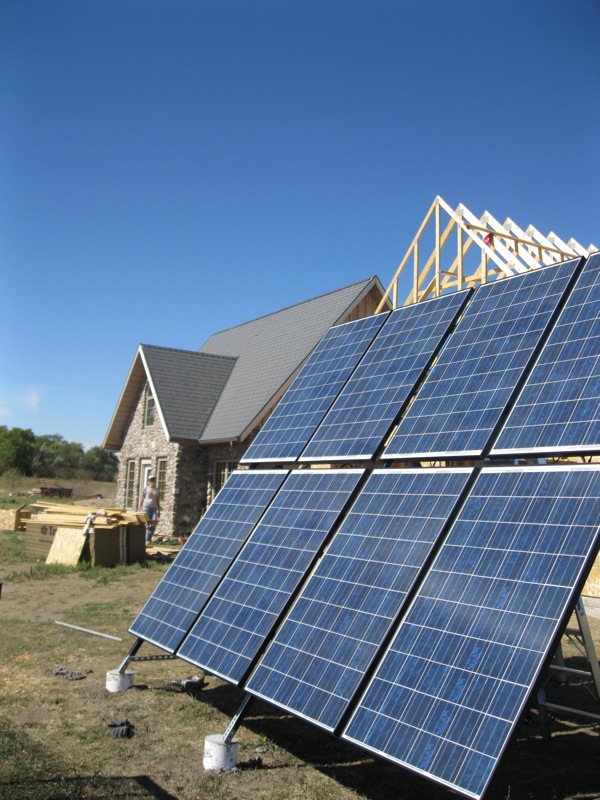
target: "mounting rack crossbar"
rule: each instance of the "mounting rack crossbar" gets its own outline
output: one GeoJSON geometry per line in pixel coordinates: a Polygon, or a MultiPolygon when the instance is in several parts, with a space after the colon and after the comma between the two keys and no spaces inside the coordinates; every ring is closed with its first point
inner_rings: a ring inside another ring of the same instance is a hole
{"type": "Polygon", "coordinates": [[[122,661],[117,670],[118,674],[124,674],[129,663],[132,662],[142,662],[159,661],[174,660],[178,657],[173,654],[150,655],[146,656],[138,656],[137,654],[139,650],[144,643],[144,639],[138,638],[123,661],[122,661]]]}
{"type": "Polygon", "coordinates": [[[460,203],[454,211],[439,195],[434,201],[375,312],[380,313],[390,301],[394,309],[398,307],[399,280],[412,261],[413,287],[403,305],[407,305],[439,296],[447,291],[474,287],[491,281],[564,261],[579,256],[586,256],[598,248],[592,244],[586,249],[573,238],[566,242],[552,232],[545,236],[531,225],[524,230],[508,217],[502,224],[486,211],[479,219],[460,203]],[[469,252],[474,243],[480,249],[479,258],[472,258],[469,252]],[[449,242],[454,232],[456,236],[456,248],[452,247],[449,242]],[[423,256],[431,246],[432,237],[434,247],[423,262],[423,256]],[[444,217],[450,218],[444,228],[444,217]]]}

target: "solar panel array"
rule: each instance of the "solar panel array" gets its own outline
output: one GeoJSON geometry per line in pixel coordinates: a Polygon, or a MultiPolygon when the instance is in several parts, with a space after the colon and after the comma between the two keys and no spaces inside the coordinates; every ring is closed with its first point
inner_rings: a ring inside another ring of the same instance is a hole
{"type": "Polygon", "coordinates": [[[247,690],[332,730],[337,726],[367,669],[373,660],[440,534],[451,510],[463,490],[472,469],[448,470],[386,470],[374,471],[257,667],[246,686],[247,690]]]}
{"type": "Polygon", "coordinates": [[[421,304],[398,309],[392,313],[318,428],[314,436],[303,452],[300,461],[322,461],[334,459],[368,459],[375,455],[400,410],[407,401],[421,375],[428,365],[466,302],[470,292],[459,292],[440,297],[421,304]]]}
{"type": "Polygon", "coordinates": [[[197,615],[231,563],[241,546],[285,479],[287,471],[265,471],[259,472],[237,472],[232,474],[154,591],[129,629],[131,633],[155,644],[169,652],[174,652],[195,620],[197,615]]]}
{"type": "Polygon", "coordinates": [[[475,798],[481,796],[523,710],[533,684],[556,641],[566,610],[572,603],[598,537],[600,514],[600,470],[596,467],[569,467],[561,468],[484,468],[343,734],[345,738],[475,798]]]}
{"type": "Polygon", "coordinates": [[[331,403],[382,326],[388,314],[384,313],[333,327],[327,332],[243,457],[241,463],[268,461],[295,461],[328,410],[331,403]]]}
{"type": "Polygon", "coordinates": [[[480,287],[433,369],[421,389],[386,450],[384,457],[399,458],[477,457],[482,454],[535,349],[539,344],[579,262],[574,260],[549,269],[540,269],[480,287]]]}
{"type": "Polygon", "coordinates": [[[493,456],[519,453],[542,454],[568,452],[576,447],[580,452],[600,450],[600,288],[600,253],[588,258],[581,275],[531,375],[523,389],[492,452],[493,456]]]}
{"type": "Polygon", "coordinates": [[[300,471],[291,473],[276,497],[193,627],[179,651],[181,658],[233,682],[241,681],[274,624],[316,556],[363,474],[362,470],[323,470],[318,472],[300,471]]]}
{"type": "Polygon", "coordinates": [[[600,465],[504,466],[504,458],[559,453],[574,456],[600,454],[599,421],[600,254],[529,273],[371,319],[370,324],[334,327],[281,403],[278,419],[257,436],[248,469],[233,474],[133,624],[132,633],[378,755],[471,798],[481,798],[555,648],[600,545],[600,465]],[[376,467],[392,424],[398,426],[382,457],[395,460],[472,459],[472,467],[376,467]],[[364,461],[362,469],[341,469],[334,466],[355,457],[364,461]],[[290,471],[263,468],[281,460],[297,461],[290,471]],[[307,465],[326,456],[329,465],[307,465]]]}

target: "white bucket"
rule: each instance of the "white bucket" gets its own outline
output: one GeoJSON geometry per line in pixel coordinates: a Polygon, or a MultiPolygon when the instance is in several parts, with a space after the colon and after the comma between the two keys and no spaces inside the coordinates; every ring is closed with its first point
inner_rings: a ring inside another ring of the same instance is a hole
{"type": "Polygon", "coordinates": [[[221,734],[216,734],[205,737],[203,764],[205,770],[227,770],[236,768],[238,757],[238,739],[233,739],[230,743],[225,743],[221,734]]]}
{"type": "Polygon", "coordinates": [[[134,683],[134,671],[127,670],[123,673],[119,672],[119,670],[112,670],[107,672],[106,677],[106,689],[110,692],[123,692],[133,687],[134,683]]]}

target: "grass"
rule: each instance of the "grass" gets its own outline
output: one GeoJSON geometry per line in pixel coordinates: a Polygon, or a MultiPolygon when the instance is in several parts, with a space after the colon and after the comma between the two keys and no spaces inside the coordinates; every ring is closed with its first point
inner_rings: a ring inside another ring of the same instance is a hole
{"type": "Polygon", "coordinates": [[[87,562],[80,562],[75,566],[70,566],[58,564],[47,564],[40,560],[25,569],[16,570],[5,575],[5,581],[21,582],[32,580],[45,580],[57,576],[77,573],[81,577],[100,585],[106,585],[130,578],[132,574],[141,570],[149,570],[160,571],[160,565],[156,562],[149,561],[127,565],[118,565],[112,568],[93,567],[87,562]]]}
{"type": "MultiPolygon", "coordinates": [[[[262,768],[223,773],[205,772],[202,763],[205,736],[223,732],[240,705],[244,693],[212,676],[204,675],[208,685],[199,693],[181,691],[174,683],[202,672],[179,659],[130,663],[135,674],[134,689],[114,694],[106,691],[106,672],[117,668],[134,642],[127,629],[167,567],[163,565],[84,569],[74,568],[45,573],[45,580],[36,578],[44,565],[18,561],[24,555],[19,536],[0,531],[0,565],[9,552],[12,559],[0,603],[0,797],[4,800],[279,800],[450,800],[457,796],[396,766],[376,759],[305,722],[258,700],[247,711],[236,735],[239,741],[238,760],[242,767],[261,757],[262,768]],[[132,739],[116,739],[108,726],[111,719],[129,719],[135,727],[132,739]],[[54,624],[55,619],[122,638],[121,643],[54,624]],[[72,682],[53,672],[58,665],[87,673],[84,679],[72,682]]],[[[597,768],[599,734],[593,724],[555,720],[552,742],[543,742],[535,722],[520,729],[487,794],[485,800],[599,800],[600,778],[597,768]]],[[[139,655],[165,654],[145,643],[139,655]]]]}
{"type": "Polygon", "coordinates": [[[2,531],[2,535],[0,538],[0,563],[5,564],[21,564],[27,561],[27,556],[25,550],[25,534],[21,531],[2,531]]]}
{"type": "Polygon", "coordinates": [[[82,561],[75,566],[69,566],[58,564],[46,564],[42,559],[34,559],[26,553],[25,533],[21,531],[0,531],[0,566],[13,565],[17,568],[4,574],[3,581],[20,582],[32,580],[41,581],[57,576],[78,573],[81,577],[101,585],[106,585],[130,578],[132,574],[141,570],[160,570],[160,565],[156,562],[149,560],[141,564],[119,565],[109,569],[101,567],[92,567],[89,562],[82,561]]]}

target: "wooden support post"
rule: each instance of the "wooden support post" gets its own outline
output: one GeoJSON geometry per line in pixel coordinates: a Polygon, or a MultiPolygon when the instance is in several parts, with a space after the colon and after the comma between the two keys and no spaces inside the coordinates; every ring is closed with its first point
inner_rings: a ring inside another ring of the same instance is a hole
{"type": "Polygon", "coordinates": [[[414,260],[413,271],[413,301],[414,303],[418,302],[419,298],[419,240],[416,240],[414,244],[413,253],[414,260]]]}
{"type": "Polygon", "coordinates": [[[441,260],[440,224],[440,219],[441,209],[439,203],[437,203],[435,211],[435,287],[435,297],[440,297],[440,282],[441,260]]]}

